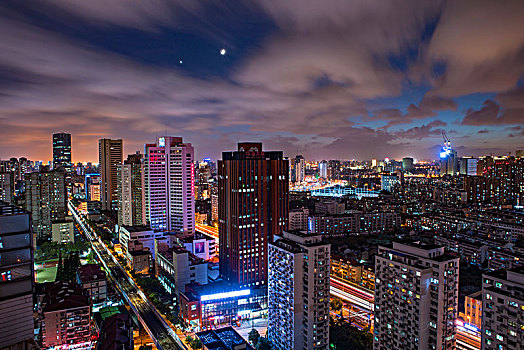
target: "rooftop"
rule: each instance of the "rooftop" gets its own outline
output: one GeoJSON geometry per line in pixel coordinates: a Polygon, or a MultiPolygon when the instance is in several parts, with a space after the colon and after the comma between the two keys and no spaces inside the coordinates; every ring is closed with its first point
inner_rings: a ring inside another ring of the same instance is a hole
{"type": "Polygon", "coordinates": [[[200,339],[205,347],[209,349],[218,350],[231,350],[235,349],[240,345],[245,345],[247,350],[254,350],[254,348],[248,343],[231,327],[226,327],[218,329],[200,332],[196,334],[200,339]]]}
{"type": "Polygon", "coordinates": [[[81,283],[84,283],[92,281],[105,280],[106,276],[105,272],[101,270],[99,266],[96,264],[88,264],[78,267],[77,273],[81,283]]]}
{"type": "Polygon", "coordinates": [[[52,312],[62,310],[72,309],[90,306],[89,298],[84,290],[75,284],[58,281],[59,282],[50,283],[45,285],[42,290],[42,294],[44,295],[42,302],[43,312],[52,312]]]}
{"type": "Polygon", "coordinates": [[[139,232],[148,231],[152,231],[152,229],[150,227],[142,225],[130,226],[125,226],[125,225],[121,227],[123,228],[129,232],[139,232]]]}

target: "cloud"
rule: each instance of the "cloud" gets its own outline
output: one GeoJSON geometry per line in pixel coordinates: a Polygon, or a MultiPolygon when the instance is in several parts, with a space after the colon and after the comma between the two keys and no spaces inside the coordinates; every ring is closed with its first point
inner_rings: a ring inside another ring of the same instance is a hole
{"type": "Polygon", "coordinates": [[[281,148],[292,154],[298,150],[306,156],[326,158],[401,156],[408,152],[419,157],[430,156],[426,139],[436,137],[444,124],[442,111],[455,112],[459,95],[473,91],[494,91],[498,93],[480,111],[470,110],[462,123],[466,125],[522,124],[522,89],[513,88],[520,74],[521,37],[515,24],[520,17],[520,3],[508,2],[509,9],[482,1],[471,7],[471,20],[467,8],[446,1],[414,0],[390,1],[281,0],[250,2],[239,10],[240,2],[154,0],[143,2],[59,0],[33,2],[31,6],[14,2],[7,4],[0,23],[0,123],[3,133],[0,143],[0,156],[24,155],[38,159],[50,159],[50,134],[57,131],[73,132],[73,160],[97,160],[96,139],[103,137],[124,138],[127,152],[133,152],[163,133],[180,135],[196,145],[197,153],[217,157],[222,149],[234,149],[234,143],[243,139],[261,139],[271,148],[281,148]],[[252,18],[270,18],[275,29],[230,68],[228,77],[197,79],[177,69],[139,63],[132,55],[123,56],[111,51],[111,42],[104,42],[104,50],[76,37],[77,31],[113,32],[131,28],[130,33],[147,32],[150,36],[169,28],[192,33],[199,30],[221,40],[234,40],[223,34],[219,18],[208,18],[217,7],[230,14],[226,21],[248,21],[252,18]],[[414,65],[421,70],[420,76],[431,76],[425,81],[419,81],[427,92],[418,103],[411,101],[405,86],[411,86],[414,65]],[[446,72],[437,79],[430,73],[435,62],[444,62],[446,72]],[[401,57],[409,68],[407,73],[391,65],[391,56],[401,57]],[[58,23],[69,30],[58,30],[47,22],[58,23]],[[403,129],[392,131],[392,125],[401,125],[403,129]],[[249,18],[238,14],[242,11],[249,12],[249,18]],[[484,18],[486,28],[478,28],[484,18]],[[432,38],[429,27],[436,27],[432,38]],[[477,32],[487,36],[486,43],[477,32]],[[387,125],[378,129],[369,125],[387,125]]]}
{"type": "Polygon", "coordinates": [[[395,132],[395,135],[400,138],[407,139],[411,139],[420,140],[426,138],[430,136],[440,135],[443,130],[441,129],[435,129],[436,127],[448,125],[444,121],[436,120],[425,125],[395,132]]]}
{"type": "Polygon", "coordinates": [[[524,88],[520,87],[497,94],[493,100],[485,100],[483,107],[479,110],[469,110],[462,121],[462,125],[487,125],[524,124],[524,88]]]}
{"type": "Polygon", "coordinates": [[[382,128],[386,129],[394,125],[413,123],[413,120],[429,118],[437,116],[439,111],[452,110],[457,110],[457,103],[451,99],[437,96],[430,96],[425,94],[418,106],[414,104],[410,104],[407,108],[407,112],[403,113],[400,109],[389,108],[376,111],[370,120],[386,120],[389,122],[382,128]]]}
{"type": "Polygon", "coordinates": [[[462,121],[462,125],[486,125],[493,124],[497,120],[497,116],[500,110],[500,108],[498,104],[492,100],[486,100],[480,110],[468,110],[466,115],[462,121]]]}
{"type": "Polygon", "coordinates": [[[502,2],[487,0],[465,0],[461,1],[448,1],[443,9],[439,22],[432,37],[425,56],[428,69],[435,63],[444,63],[446,68],[443,76],[431,80],[435,87],[431,93],[446,96],[454,96],[482,92],[502,91],[514,87],[524,70],[524,32],[521,27],[524,22],[524,2],[520,0],[507,0],[502,2]]]}

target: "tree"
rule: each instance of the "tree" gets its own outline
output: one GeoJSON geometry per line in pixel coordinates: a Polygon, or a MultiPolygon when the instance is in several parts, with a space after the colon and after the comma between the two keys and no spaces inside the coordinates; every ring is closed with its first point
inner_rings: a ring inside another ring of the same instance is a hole
{"type": "Polygon", "coordinates": [[[57,267],[57,271],[55,280],[58,281],[63,281],[63,264],[62,259],[61,252],[59,252],[59,258],[57,267]]]}
{"type": "Polygon", "coordinates": [[[341,310],[343,306],[343,302],[339,299],[337,298],[333,298],[330,303],[331,308],[333,311],[337,311],[341,310]]]}
{"type": "Polygon", "coordinates": [[[198,337],[195,337],[192,344],[193,349],[202,349],[203,345],[201,341],[198,337]]]}
{"type": "Polygon", "coordinates": [[[256,345],[258,343],[260,336],[259,332],[254,328],[249,332],[248,339],[253,345],[256,345]]]}
{"type": "Polygon", "coordinates": [[[189,334],[185,339],[185,341],[188,345],[192,346],[191,345],[193,341],[193,336],[192,338],[189,334]]]}
{"type": "Polygon", "coordinates": [[[272,348],[270,341],[266,338],[264,337],[260,337],[256,347],[257,350],[271,350],[272,348]]]}
{"type": "Polygon", "coordinates": [[[372,334],[367,331],[362,331],[346,322],[334,322],[332,318],[330,320],[330,342],[334,345],[336,349],[372,350],[373,342],[372,334]]]}

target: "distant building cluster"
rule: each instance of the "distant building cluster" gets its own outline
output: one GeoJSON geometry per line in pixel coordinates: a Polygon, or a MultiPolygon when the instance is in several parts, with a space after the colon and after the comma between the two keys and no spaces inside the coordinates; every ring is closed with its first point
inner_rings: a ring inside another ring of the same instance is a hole
{"type": "Polygon", "coordinates": [[[180,137],[164,136],[144,145],[144,150],[124,156],[123,139],[99,139],[99,163],[72,163],[71,134],[59,133],[52,135],[52,161],[46,164],[22,158],[0,159],[0,313],[0,344],[19,348],[92,349],[133,349],[136,328],[150,322],[134,304],[139,294],[132,295],[120,282],[139,284],[145,295],[167,318],[196,338],[204,349],[249,349],[266,341],[275,349],[343,349],[340,329],[370,333],[368,346],[374,349],[521,349],[524,342],[524,153],[518,150],[514,156],[459,156],[446,135],[438,161],[422,162],[410,157],[394,159],[308,161],[302,154],[288,159],[282,151],[268,151],[258,142],[240,142],[234,151],[224,151],[220,160],[196,160],[194,146],[180,137]],[[236,331],[259,322],[267,332],[245,339],[236,331]],[[35,274],[54,267],[59,271],[54,279],[39,282],[35,274]],[[64,251],[84,244],[82,255],[64,251]],[[53,259],[44,259],[50,248],[55,249],[53,259]],[[126,303],[132,306],[130,311],[121,305],[126,303]]]}

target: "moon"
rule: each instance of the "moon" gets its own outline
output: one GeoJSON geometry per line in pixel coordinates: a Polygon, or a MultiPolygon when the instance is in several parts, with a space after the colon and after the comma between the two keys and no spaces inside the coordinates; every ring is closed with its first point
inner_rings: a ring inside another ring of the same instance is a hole
{"type": "Polygon", "coordinates": [[[226,53],[226,50],[227,49],[223,48],[220,50],[220,53],[223,57],[226,53]]]}

